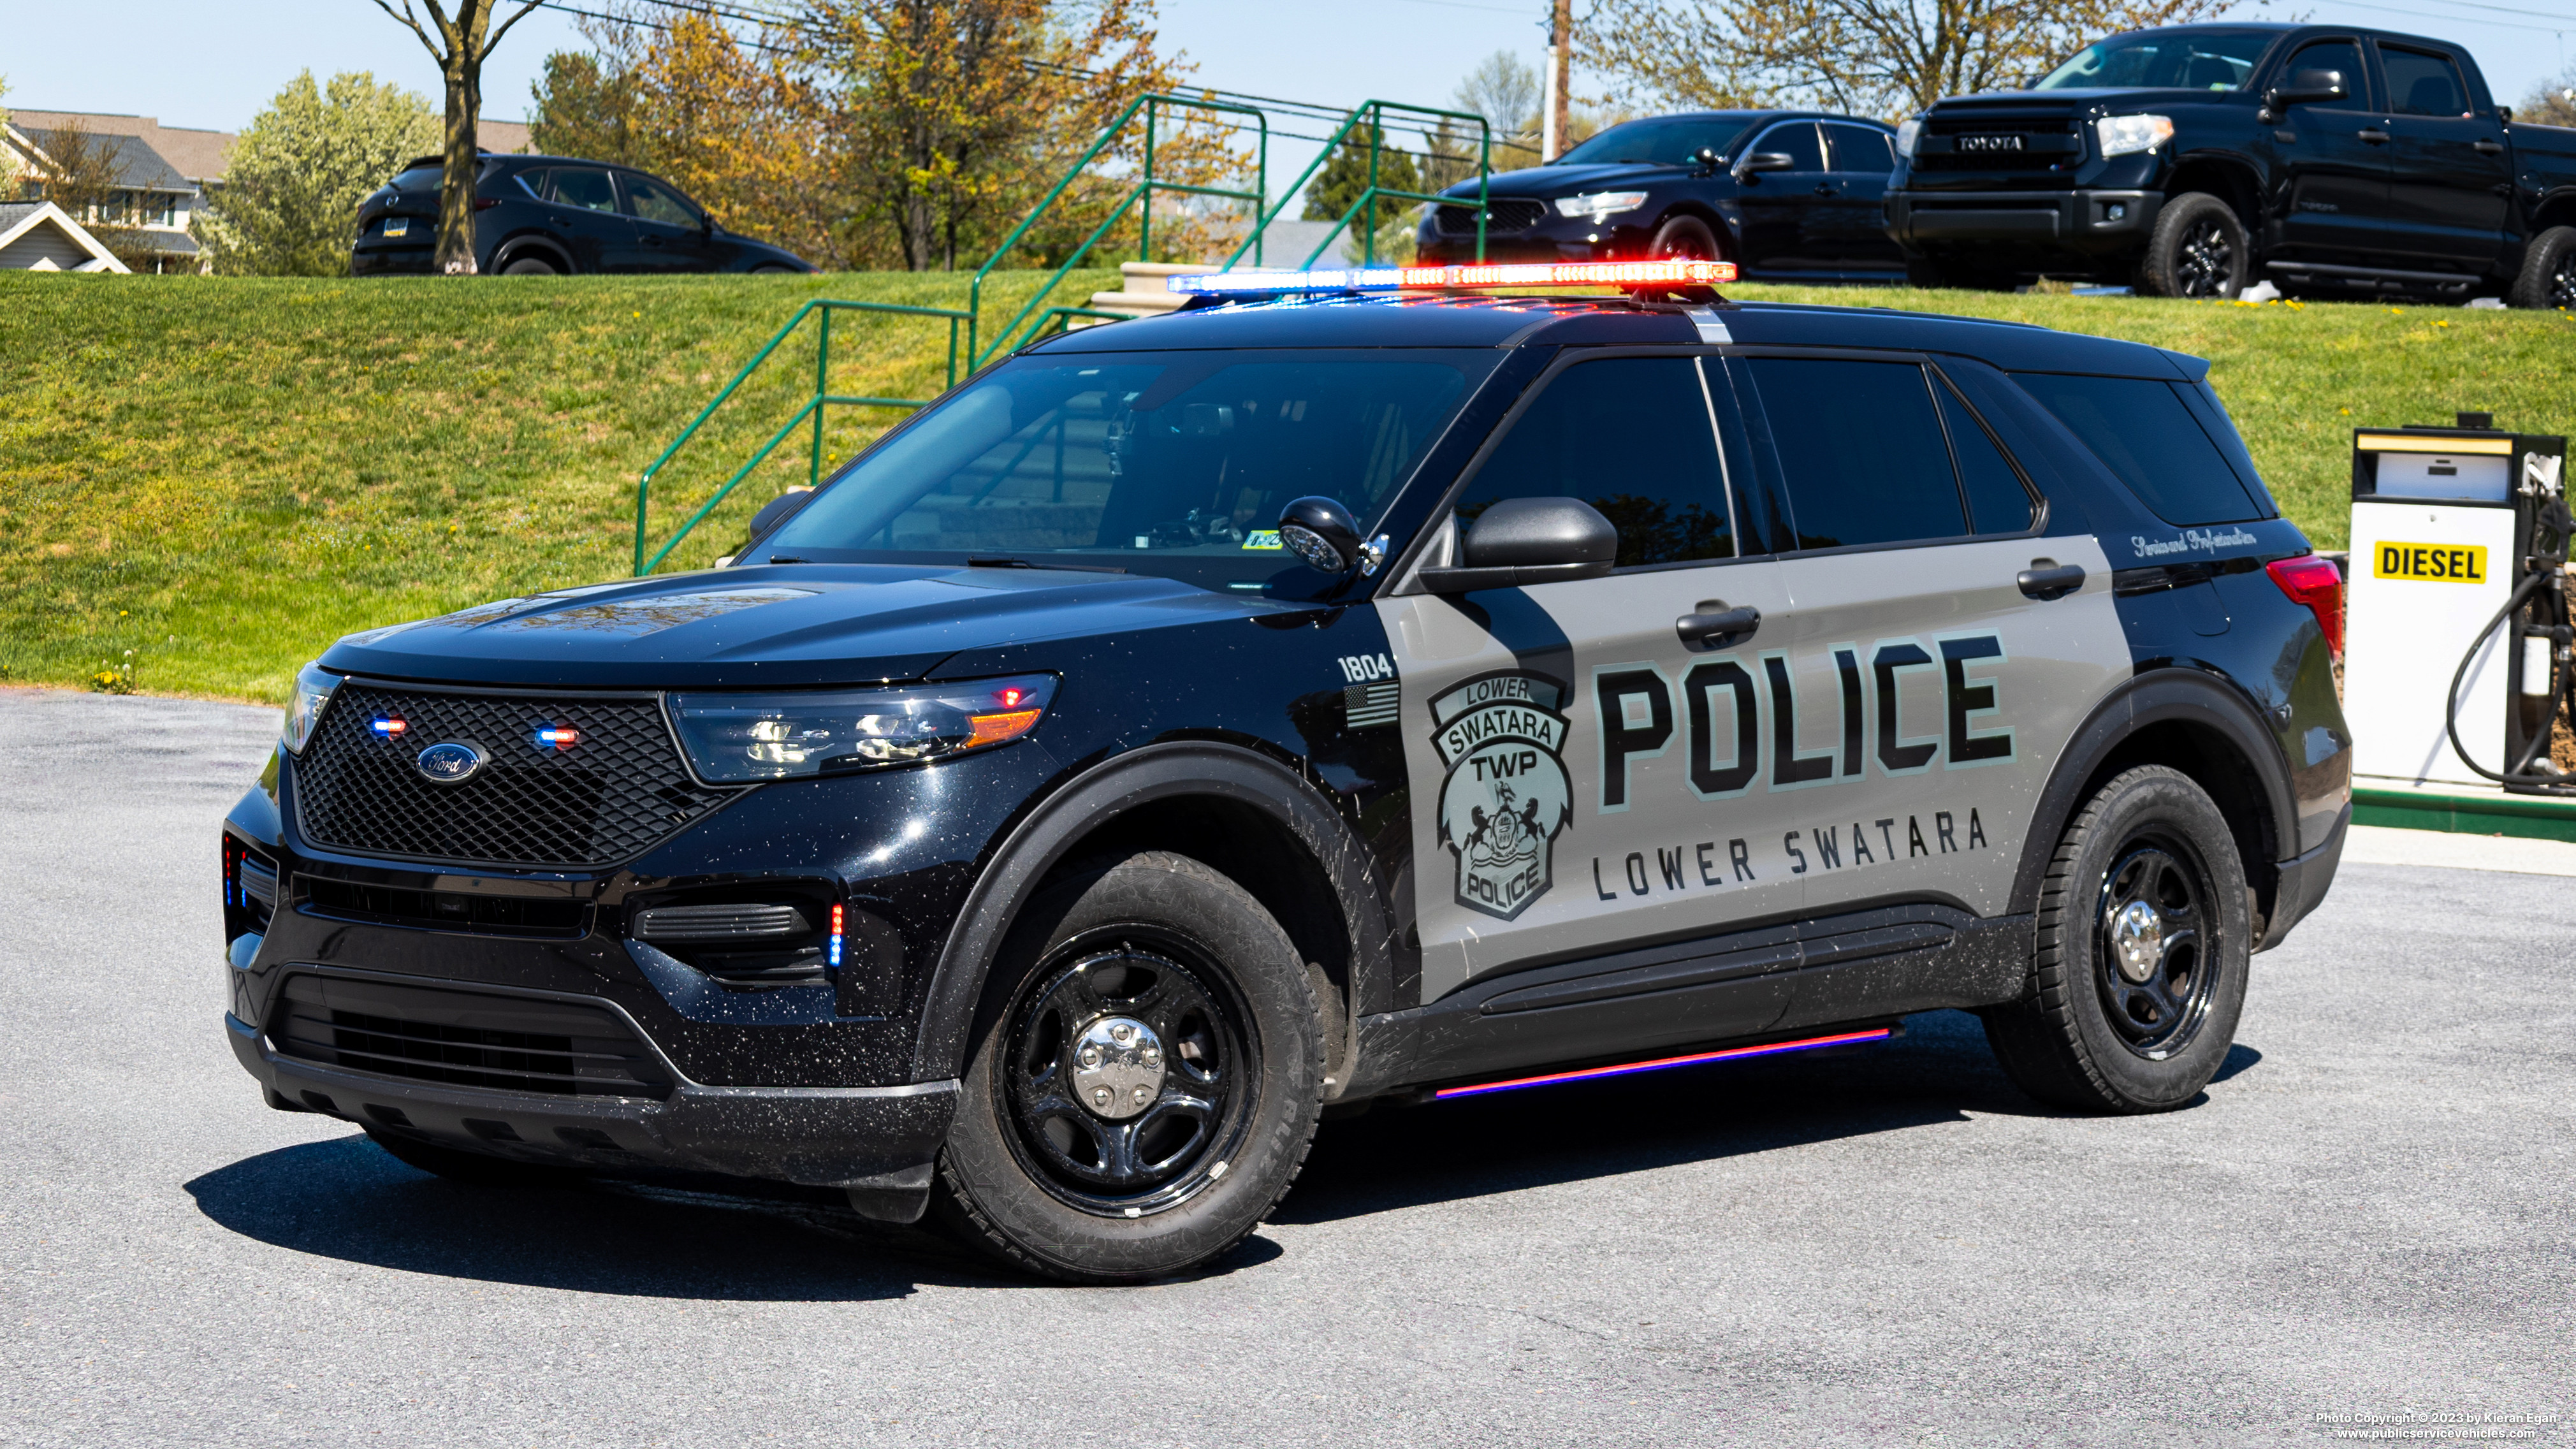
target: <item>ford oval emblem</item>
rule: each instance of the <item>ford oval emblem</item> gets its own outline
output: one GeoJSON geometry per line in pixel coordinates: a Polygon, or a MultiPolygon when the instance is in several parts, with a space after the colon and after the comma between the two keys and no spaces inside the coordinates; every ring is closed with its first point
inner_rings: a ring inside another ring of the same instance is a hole
{"type": "Polygon", "coordinates": [[[432,782],[446,784],[459,783],[473,776],[487,761],[482,750],[473,745],[461,742],[448,741],[432,745],[420,752],[415,761],[416,768],[421,775],[432,782]]]}

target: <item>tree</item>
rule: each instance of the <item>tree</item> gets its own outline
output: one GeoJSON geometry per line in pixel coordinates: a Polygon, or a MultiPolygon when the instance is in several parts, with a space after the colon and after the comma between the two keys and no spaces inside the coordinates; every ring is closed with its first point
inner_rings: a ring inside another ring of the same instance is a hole
{"type": "MultiPolygon", "coordinates": [[[[1155,52],[1149,0],[812,0],[803,23],[803,57],[813,72],[843,182],[861,213],[889,229],[904,267],[915,270],[952,269],[1037,200],[1123,107],[1141,93],[1175,87],[1178,70],[1155,52]]],[[[1134,163],[1140,134],[1131,134],[1102,158],[1108,167],[1134,163]]],[[[1181,166],[1206,139],[1175,135],[1181,166]]],[[[1074,194],[1077,204],[1122,188],[1094,184],[1074,194]]],[[[1158,154],[1157,175],[1171,174],[1158,154]]]]}
{"type": "Polygon", "coordinates": [[[362,200],[410,160],[435,148],[440,134],[437,118],[425,97],[361,72],[335,75],[321,88],[307,70],[288,83],[241,134],[231,154],[225,184],[211,197],[200,228],[216,272],[231,275],[341,275],[347,272],[355,216],[362,200]]]}
{"type": "Polygon", "coordinates": [[[1600,0],[1579,31],[1591,68],[1609,78],[1618,96],[1655,105],[1715,109],[1792,103],[1894,117],[1925,107],[1944,96],[2015,87],[2037,78],[2091,39],[2119,31],[2201,19],[2224,8],[2228,0],[1790,0],[1778,6],[1734,6],[1711,0],[1600,0]]]}
{"type": "Polygon", "coordinates": [[[641,107],[636,76],[610,56],[557,51],[546,56],[542,77],[532,88],[531,147],[541,154],[581,157],[651,168],[637,114],[641,107]]]}
{"type": "Polygon", "coordinates": [[[494,10],[508,0],[451,0],[456,10],[452,19],[439,0],[421,0],[432,22],[426,28],[414,12],[413,0],[398,0],[400,10],[387,0],[373,0],[386,14],[406,25],[439,64],[445,88],[444,169],[434,267],[446,275],[470,275],[476,271],[473,236],[474,187],[479,168],[477,135],[482,65],[511,27],[540,5],[541,0],[525,0],[496,30],[490,25],[494,10]]]}
{"type": "Polygon", "coordinates": [[[2571,68],[2556,79],[2542,84],[2513,109],[2515,121],[2563,127],[2576,127],[2576,68],[2571,68]]]}
{"type": "MultiPolygon", "coordinates": [[[[1357,135],[1342,142],[1307,187],[1304,220],[1340,221],[1370,186],[1370,140],[1357,135]]],[[[1378,140],[1375,184],[1382,189],[1415,192],[1426,190],[1412,154],[1387,141],[1383,131],[1371,127],[1366,134],[1378,140]]],[[[1381,208],[1406,211],[1416,203],[1382,198],[1371,205],[1368,213],[1353,219],[1352,234],[1356,236],[1363,229],[1376,231],[1381,208]]]]}

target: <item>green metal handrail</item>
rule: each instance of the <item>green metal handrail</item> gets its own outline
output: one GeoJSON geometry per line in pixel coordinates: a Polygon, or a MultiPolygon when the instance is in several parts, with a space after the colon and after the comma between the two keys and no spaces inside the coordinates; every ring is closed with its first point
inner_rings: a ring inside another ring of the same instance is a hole
{"type": "Polygon", "coordinates": [[[972,326],[973,312],[955,309],[817,298],[807,301],[638,477],[633,570],[637,577],[651,572],[755,469],[810,416],[812,423],[808,486],[819,486],[823,458],[824,412],[828,404],[919,409],[933,400],[833,395],[828,390],[832,333],[831,314],[839,310],[946,318],[950,325],[945,387],[957,384],[960,323],[972,326]],[[814,393],[766,443],[708,499],[648,561],[646,554],[650,487],[657,473],[691,440],[719,407],[797,330],[810,313],[819,316],[814,393]]]}
{"type": "MultiPolygon", "coordinates": [[[[1258,218],[1251,240],[1228,257],[1223,267],[1231,270],[1247,250],[1255,250],[1255,266],[1261,262],[1257,248],[1261,236],[1333,155],[1347,135],[1366,119],[1369,138],[1369,184],[1299,266],[1307,268],[1364,212],[1373,224],[1375,202],[1383,196],[1437,204],[1448,198],[1382,187],[1378,183],[1379,158],[1384,144],[1384,113],[1391,110],[1414,115],[1475,122],[1479,133],[1476,262],[1486,258],[1491,156],[1491,125],[1483,115],[1371,99],[1356,107],[1329,139],[1313,163],[1283,193],[1278,207],[1258,218]]],[[[1363,266],[1375,264],[1376,226],[1364,225],[1363,266]]]]}
{"type": "MultiPolygon", "coordinates": [[[[1023,327],[1060,283],[1132,206],[1142,204],[1139,260],[1151,260],[1151,203],[1156,191],[1251,201],[1256,215],[1266,202],[1267,116],[1256,106],[1151,92],[1128,105],[1074,165],[982,264],[971,281],[968,312],[979,315],[982,285],[992,271],[1083,172],[1118,137],[1141,110],[1145,118],[1144,175],[1093,233],[1050,275],[1013,319],[998,330],[990,346],[981,345],[978,320],[970,315],[967,326],[967,353],[970,371],[1011,348],[1034,339],[1034,327],[1023,336],[1023,327]],[[1253,190],[1249,192],[1155,180],[1153,173],[1158,115],[1167,107],[1226,112],[1253,117],[1259,134],[1253,190]]],[[[1259,231],[1257,227],[1250,242],[1258,261],[1259,231]]]]}

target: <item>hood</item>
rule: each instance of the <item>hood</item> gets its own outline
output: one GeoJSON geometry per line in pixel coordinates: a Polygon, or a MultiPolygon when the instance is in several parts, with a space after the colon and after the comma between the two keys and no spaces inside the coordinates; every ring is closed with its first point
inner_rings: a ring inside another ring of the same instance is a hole
{"type": "Polygon", "coordinates": [[[2029,91],[1994,92],[1944,98],[1933,105],[1925,114],[1940,115],[1989,110],[1999,113],[2034,115],[2074,114],[2098,107],[2133,109],[2143,103],[2176,105],[2234,101],[2252,102],[2259,99],[2248,92],[2224,92],[2172,87],[2092,87],[2029,91]]]}
{"type": "MultiPolygon", "coordinates": [[[[1684,173],[1689,168],[1655,163],[1633,162],[1592,165],[1542,166],[1492,174],[1488,180],[1489,195],[1546,199],[1607,189],[1616,184],[1630,184],[1665,179],[1684,173]]],[[[1476,194],[1476,182],[1471,180],[1450,187],[1440,195],[1473,199],[1476,194]]]]}
{"type": "Polygon", "coordinates": [[[836,685],[920,678],[960,650],[1269,614],[1299,608],[1254,597],[1231,596],[1160,578],[1045,569],[824,565],[747,567],[629,580],[489,603],[441,617],[353,634],[336,643],[320,661],[332,670],[383,678],[522,686],[632,688],[783,687],[836,685]]]}

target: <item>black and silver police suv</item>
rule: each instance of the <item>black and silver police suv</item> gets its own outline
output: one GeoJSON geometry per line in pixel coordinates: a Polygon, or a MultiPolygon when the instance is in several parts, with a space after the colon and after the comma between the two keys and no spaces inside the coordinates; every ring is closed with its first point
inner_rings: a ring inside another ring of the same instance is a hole
{"type": "Polygon", "coordinates": [[[2335,25],[2212,23],[2130,32],[2091,44],[2028,91],[1949,97],[1899,128],[1900,165],[1885,195],[1890,234],[1905,248],[1910,276],[1923,285],[2006,287],[2027,276],[2090,277],[2168,296],[2229,297],[2258,281],[2319,297],[2402,295],[2456,300],[2485,293],[2522,307],[2576,307],[2576,131],[2519,122],[2493,100],[2472,56],[2453,42],[2335,25]]]}
{"type": "MultiPolygon", "coordinates": [[[[474,206],[474,252],[479,273],[517,276],[587,273],[810,273],[817,269],[785,249],[725,229],[671,183],[633,168],[576,158],[485,154],[478,161],[474,206]]],[[[443,159],[433,156],[416,159],[361,202],[352,248],[351,271],[356,277],[431,272],[444,173],[443,159]]]]}
{"type": "Polygon", "coordinates": [[[405,1163],[468,1180],[707,1171],[843,1189],[862,1213],[907,1222],[923,1214],[1024,1269],[1090,1282],[1166,1274],[1224,1253],[1281,1199],[1327,1105],[1446,1099],[1677,1063],[1885,1039],[1907,1012],[1974,1009],[2011,1078],[2047,1102],[2124,1114],[2190,1104],[2228,1053],[2255,953],[2279,942],[2328,889],[2348,818],[2349,740],[2333,684],[2341,582],[2274,506],[2196,360],[2152,348],[1987,321],[1725,302],[1691,289],[1552,299],[1430,291],[1368,296],[1338,273],[1186,279],[1207,293],[1172,315],[1044,340],[960,387],[773,519],[729,568],[568,589],[348,636],[300,674],[275,758],[223,828],[229,1040],[272,1106],[350,1120],[405,1163]]]}

